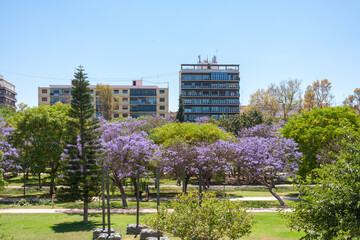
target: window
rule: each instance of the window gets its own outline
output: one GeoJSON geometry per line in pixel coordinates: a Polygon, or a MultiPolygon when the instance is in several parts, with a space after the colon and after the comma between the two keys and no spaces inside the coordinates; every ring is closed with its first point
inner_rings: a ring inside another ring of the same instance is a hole
{"type": "Polygon", "coordinates": [[[114,118],[119,118],[119,114],[114,114],[114,118]]]}
{"type": "Polygon", "coordinates": [[[113,93],[115,94],[119,94],[119,90],[114,90],[113,93]]]}
{"type": "Polygon", "coordinates": [[[42,100],[44,102],[48,101],[47,100],[47,97],[43,97],[42,100]]]}
{"type": "Polygon", "coordinates": [[[136,81],[133,81],[133,86],[136,86],[136,81]]]}
{"type": "Polygon", "coordinates": [[[130,96],[156,96],[156,89],[130,89],[130,96]]]}
{"type": "Polygon", "coordinates": [[[42,93],[45,94],[47,94],[47,89],[42,89],[42,93]]]}
{"type": "Polygon", "coordinates": [[[165,110],[165,106],[160,106],[160,108],[159,106],[160,110],[165,110]]]}
{"type": "Polygon", "coordinates": [[[128,98],[122,98],[123,103],[124,102],[128,102],[128,98]]]}
{"type": "Polygon", "coordinates": [[[123,95],[124,94],[128,94],[128,90],[122,90],[123,95]]]}
{"type": "Polygon", "coordinates": [[[115,105],[117,106],[114,106],[114,110],[119,110],[119,105],[115,105]]]}
{"type": "Polygon", "coordinates": [[[160,92],[159,90],[160,94],[165,94],[165,90],[160,90],[160,92]]]}
{"type": "Polygon", "coordinates": [[[123,105],[122,108],[124,110],[128,110],[128,106],[127,105],[123,105]]]}
{"type": "Polygon", "coordinates": [[[124,117],[128,117],[128,115],[129,114],[125,113],[121,115],[124,117]]]}
{"type": "Polygon", "coordinates": [[[159,114],[161,115],[159,116],[164,118],[165,116],[165,114],[159,114]]]}
{"type": "Polygon", "coordinates": [[[165,102],[165,98],[160,98],[160,102],[165,102]]]}
{"type": "Polygon", "coordinates": [[[91,89],[89,93],[92,94],[95,92],[92,90],[91,89]]]}

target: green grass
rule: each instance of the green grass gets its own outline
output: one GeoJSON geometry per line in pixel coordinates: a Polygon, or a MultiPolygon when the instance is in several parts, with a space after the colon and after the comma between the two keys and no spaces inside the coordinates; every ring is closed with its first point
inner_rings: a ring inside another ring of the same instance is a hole
{"type": "MultiPolygon", "coordinates": [[[[4,214],[0,216],[0,230],[11,235],[16,239],[27,240],[33,240],[37,239],[48,240],[59,240],[92,239],[92,230],[96,227],[101,227],[101,214],[90,214],[88,226],[82,223],[82,215],[76,214],[4,214]]],[[[280,239],[298,239],[304,234],[296,232],[291,232],[286,226],[286,222],[276,213],[255,213],[254,220],[258,222],[253,226],[251,235],[245,239],[269,239],[273,240],[280,239]]],[[[136,219],[135,215],[117,214],[112,214],[112,227],[122,234],[125,240],[135,239],[133,235],[125,235],[127,223],[135,223],[136,219]]],[[[141,215],[140,219],[144,219],[146,215],[141,215]]]]}

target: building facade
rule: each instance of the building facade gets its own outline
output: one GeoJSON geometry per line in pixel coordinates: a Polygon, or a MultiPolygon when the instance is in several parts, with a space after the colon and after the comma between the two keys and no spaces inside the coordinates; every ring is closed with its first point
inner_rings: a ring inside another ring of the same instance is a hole
{"type": "Polygon", "coordinates": [[[13,108],[16,108],[16,97],[17,93],[15,91],[15,85],[12,84],[6,81],[2,75],[0,75],[0,104],[5,104],[13,108]]]}
{"type": "MultiPolygon", "coordinates": [[[[168,92],[168,88],[159,88],[156,86],[144,86],[141,80],[133,80],[131,86],[114,85],[110,85],[113,92],[113,103],[112,101],[113,109],[112,118],[115,119],[121,117],[131,117],[135,118],[146,115],[152,115],[164,117],[168,116],[169,109],[168,92]]],[[[66,104],[70,103],[71,99],[71,91],[72,85],[50,85],[50,87],[38,87],[38,105],[52,105],[58,102],[66,104]]],[[[96,116],[101,116],[100,105],[101,105],[101,101],[96,93],[96,85],[90,85],[89,88],[91,89],[90,93],[92,97],[93,106],[96,110],[96,116]]]]}
{"type": "Polygon", "coordinates": [[[239,99],[240,95],[239,92],[240,88],[239,65],[233,64],[218,64],[214,55],[212,62],[204,61],[202,63],[199,55],[199,60],[197,64],[182,64],[179,75],[180,89],[180,93],[183,99],[185,110],[184,108],[185,119],[193,122],[197,118],[205,116],[219,119],[221,116],[228,117],[232,115],[239,114],[239,110],[240,103],[239,99]]]}

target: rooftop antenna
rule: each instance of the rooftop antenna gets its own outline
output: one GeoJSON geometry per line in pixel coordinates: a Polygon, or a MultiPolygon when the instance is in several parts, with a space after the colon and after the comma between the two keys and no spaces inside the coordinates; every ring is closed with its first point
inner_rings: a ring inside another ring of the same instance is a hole
{"type": "Polygon", "coordinates": [[[198,62],[201,63],[201,57],[202,56],[198,55],[198,62]]]}

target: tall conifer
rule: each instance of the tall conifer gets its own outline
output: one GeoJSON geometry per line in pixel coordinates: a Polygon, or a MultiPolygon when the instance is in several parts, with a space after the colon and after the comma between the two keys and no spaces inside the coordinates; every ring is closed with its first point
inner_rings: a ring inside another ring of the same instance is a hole
{"type": "Polygon", "coordinates": [[[184,122],[185,121],[184,110],[184,105],[182,97],[180,95],[179,100],[179,106],[178,111],[176,115],[176,119],[180,122],[184,122]]]}
{"type": "Polygon", "coordinates": [[[91,103],[91,99],[89,83],[86,79],[87,77],[83,67],[79,66],[74,76],[72,92],[71,109],[69,112],[70,118],[67,125],[68,137],[66,141],[66,148],[63,155],[64,165],[62,183],[65,187],[59,190],[60,199],[67,201],[83,200],[84,204],[84,214],[83,219],[84,223],[88,223],[88,204],[93,196],[98,196],[99,193],[101,180],[100,179],[101,169],[98,163],[101,153],[101,148],[99,138],[100,136],[97,130],[99,122],[97,118],[93,117],[94,109],[91,103]]]}

